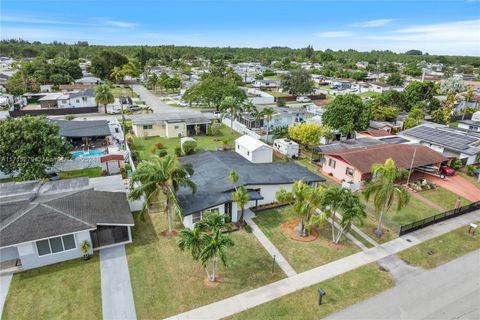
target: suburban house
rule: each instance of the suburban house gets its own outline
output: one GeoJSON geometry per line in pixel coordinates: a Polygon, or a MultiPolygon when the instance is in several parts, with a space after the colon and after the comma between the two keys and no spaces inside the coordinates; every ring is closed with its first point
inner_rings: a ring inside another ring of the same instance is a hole
{"type": "Polygon", "coordinates": [[[181,111],[177,112],[172,112],[145,114],[131,116],[132,122],[132,129],[137,137],[158,136],[168,138],[173,138],[181,136],[193,136],[197,134],[206,134],[208,127],[212,122],[215,117],[212,113],[203,113],[199,111],[181,111]]]}
{"type": "Polygon", "coordinates": [[[235,140],[235,151],[240,155],[246,159],[253,163],[268,163],[272,162],[273,158],[273,154],[272,147],[259,140],[247,135],[243,135],[235,140]]]}
{"type": "Polygon", "coordinates": [[[108,120],[90,120],[86,121],[82,120],[74,120],[70,121],[66,120],[49,120],[59,126],[59,134],[71,143],[75,149],[85,148],[90,146],[96,148],[110,145],[114,143],[108,120]]]}
{"type": "Polygon", "coordinates": [[[279,88],[280,86],[280,81],[271,79],[264,79],[262,80],[255,80],[252,85],[252,87],[257,88],[264,88],[268,89],[279,88]]]}
{"type": "Polygon", "coordinates": [[[382,130],[388,133],[389,134],[394,134],[401,130],[401,127],[395,124],[385,121],[380,121],[370,120],[369,123],[369,128],[377,130],[382,130]]]}
{"type": "Polygon", "coordinates": [[[299,154],[299,144],[289,139],[283,138],[279,139],[275,139],[273,143],[273,149],[278,152],[291,158],[298,158],[299,154]]]}
{"type": "Polygon", "coordinates": [[[391,89],[391,86],[387,84],[379,82],[371,82],[370,85],[371,91],[378,93],[382,93],[391,89]]]}
{"type": "Polygon", "coordinates": [[[75,80],[75,83],[85,85],[97,85],[101,83],[102,82],[100,78],[91,76],[86,76],[79,79],[75,80]]]}
{"type": "Polygon", "coordinates": [[[367,147],[329,151],[323,151],[321,160],[322,166],[322,172],[331,176],[339,182],[351,184],[351,190],[357,190],[362,187],[364,181],[372,178],[371,169],[373,164],[383,164],[387,159],[392,158],[399,169],[419,168],[434,172],[439,170],[442,163],[449,160],[435,151],[425,146],[408,144],[380,144],[367,147]]]}
{"type": "Polygon", "coordinates": [[[190,179],[197,185],[197,193],[192,193],[190,189],[182,187],[177,194],[178,199],[183,211],[183,223],[186,227],[190,228],[202,218],[202,212],[206,210],[214,210],[229,216],[233,222],[238,221],[240,212],[236,203],[231,200],[231,193],[236,189],[228,179],[229,173],[234,169],[240,178],[235,186],[245,186],[249,193],[250,200],[246,208],[254,207],[259,205],[272,203],[276,201],[276,192],[283,188],[291,190],[293,182],[302,179],[308,183],[315,184],[326,181],[325,179],[313,173],[307,169],[292,162],[280,163],[253,163],[247,160],[237,153],[225,151],[217,151],[215,152],[204,152],[180,158],[181,163],[189,163],[193,166],[194,172],[190,179]]]}
{"type": "Polygon", "coordinates": [[[90,252],[112,246],[128,243],[132,241],[131,228],[134,224],[132,213],[125,192],[117,192],[101,191],[86,178],[71,179],[45,182],[39,181],[15,182],[0,184],[0,271],[11,272],[25,270],[63,261],[82,257],[81,247],[83,242],[87,241],[90,245],[90,252]]]}
{"type": "Polygon", "coordinates": [[[465,131],[444,126],[432,124],[422,124],[422,125],[403,131],[398,135],[414,143],[418,143],[426,146],[440,153],[446,157],[460,159],[466,165],[476,163],[476,158],[480,150],[480,134],[472,131],[465,131]]]}
{"type": "Polygon", "coordinates": [[[83,90],[78,90],[67,92],[47,93],[42,97],[38,100],[42,109],[55,108],[80,108],[93,107],[97,106],[95,99],[95,93],[94,89],[87,89],[83,90]]]}
{"type": "Polygon", "coordinates": [[[458,123],[458,128],[461,129],[469,131],[480,132],[480,111],[476,111],[472,116],[471,120],[459,120],[458,123]]]}

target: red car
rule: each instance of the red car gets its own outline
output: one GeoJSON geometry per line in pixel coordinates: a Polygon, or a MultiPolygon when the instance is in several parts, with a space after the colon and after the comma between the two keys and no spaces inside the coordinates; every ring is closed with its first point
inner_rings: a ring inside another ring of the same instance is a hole
{"type": "Polygon", "coordinates": [[[440,169],[440,173],[446,176],[451,176],[455,175],[455,171],[456,172],[453,168],[446,166],[442,166],[440,169]]]}

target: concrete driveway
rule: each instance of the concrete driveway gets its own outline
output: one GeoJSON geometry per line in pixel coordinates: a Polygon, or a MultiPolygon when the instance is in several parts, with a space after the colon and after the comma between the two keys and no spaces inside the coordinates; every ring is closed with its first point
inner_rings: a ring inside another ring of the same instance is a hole
{"type": "Polygon", "coordinates": [[[141,100],[145,102],[147,106],[153,109],[154,113],[171,112],[181,112],[185,110],[170,106],[163,101],[157,96],[152,93],[142,85],[135,84],[131,86],[133,91],[140,96],[141,100]]]}
{"type": "Polygon", "coordinates": [[[434,269],[425,271],[410,277],[395,287],[326,318],[328,319],[461,319],[480,319],[480,279],[479,275],[480,255],[480,249],[460,258],[434,269]]]}

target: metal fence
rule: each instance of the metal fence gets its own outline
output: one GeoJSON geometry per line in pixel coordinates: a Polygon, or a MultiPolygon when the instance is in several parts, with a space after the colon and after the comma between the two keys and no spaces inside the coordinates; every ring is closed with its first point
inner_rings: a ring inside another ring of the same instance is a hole
{"type": "Polygon", "coordinates": [[[436,223],[452,218],[480,209],[480,201],[478,201],[456,209],[453,209],[421,220],[405,225],[401,225],[399,235],[401,236],[408,233],[421,229],[436,223]]]}

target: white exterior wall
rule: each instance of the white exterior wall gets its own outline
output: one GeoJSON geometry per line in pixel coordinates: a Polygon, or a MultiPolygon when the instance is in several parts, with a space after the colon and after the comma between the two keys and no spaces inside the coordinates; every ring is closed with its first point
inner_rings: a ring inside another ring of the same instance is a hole
{"type": "Polygon", "coordinates": [[[273,146],[273,148],[282,154],[292,157],[294,156],[297,157],[299,153],[299,145],[295,143],[285,143],[280,140],[275,140],[273,146]]]}
{"type": "Polygon", "coordinates": [[[273,158],[273,153],[271,148],[267,146],[264,146],[252,151],[251,151],[246,147],[236,142],[235,144],[235,148],[236,152],[246,159],[253,163],[268,163],[272,162],[273,158]]]}
{"type": "Polygon", "coordinates": [[[166,137],[169,138],[178,138],[180,133],[181,136],[186,136],[186,125],[187,124],[179,122],[181,123],[168,123],[166,126],[166,137]]]}
{"type": "Polygon", "coordinates": [[[69,99],[70,107],[75,108],[89,107],[96,106],[95,100],[94,97],[87,96],[83,96],[87,98],[84,100],[82,96],[80,96],[78,97],[69,99]]]}
{"type": "MultiPolygon", "coordinates": [[[[35,241],[21,244],[14,246],[17,248],[19,257],[22,263],[22,268],[25,270],[39,267],[68,260],[79,258],[83,256],[83,254],[80,249],[81,243],[86,239],[90,244],[92,243],[89,231],[82,231],[74,234],[76,246],[76,248],[74,249],[57,253],[40,256],[38,254],[36,243],[35,241]]],[[[91,254],[93,251],[91,247],[90,252],[91,254]]]]}
{"type": "Polygon", "coordinates": [[[469,155],[461,153],[459,157],[459,159],[462,159],[467,158],[466,165],[470,165],[476,163],[476,155],[469,155]]]}

